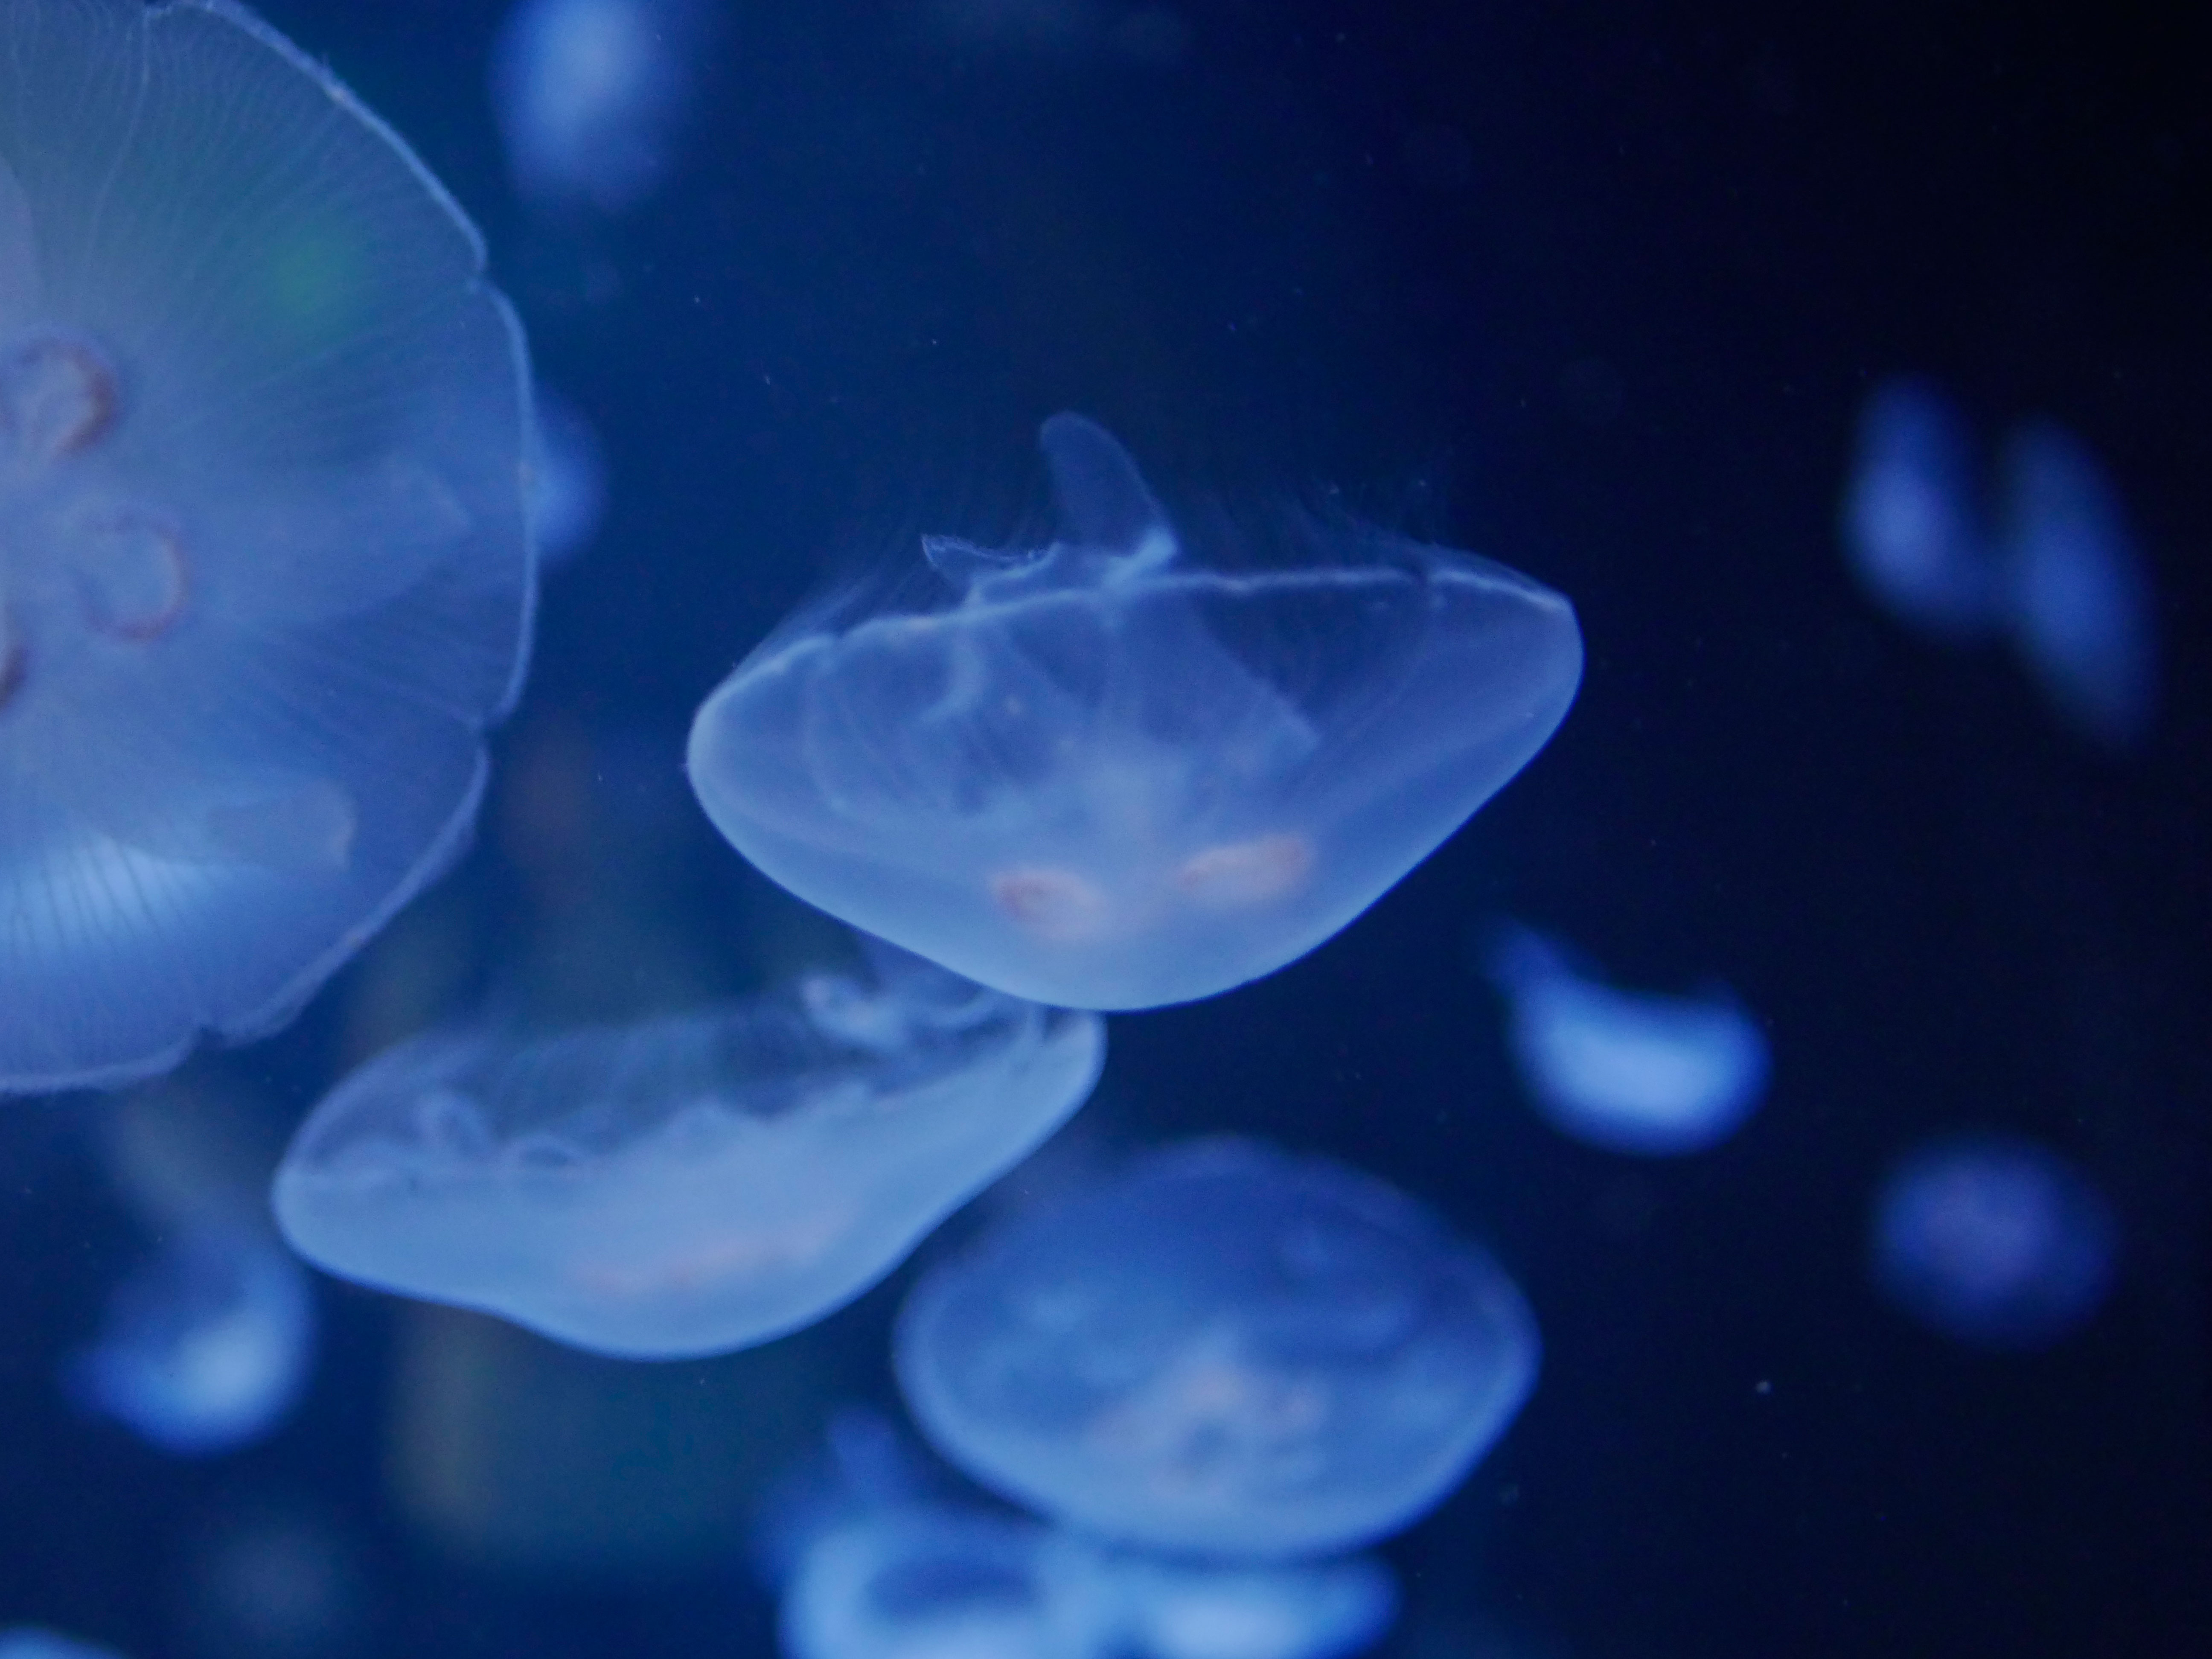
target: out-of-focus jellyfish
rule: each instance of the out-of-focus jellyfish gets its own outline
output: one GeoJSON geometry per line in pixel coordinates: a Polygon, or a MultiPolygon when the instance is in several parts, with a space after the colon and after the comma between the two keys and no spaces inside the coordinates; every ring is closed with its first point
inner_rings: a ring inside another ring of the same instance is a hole
{"type": "Polygon", "coordinates": [[[1978,1132],[1940,1138],[1911,1152],[1890,1173],[1878,1195],[1872,1223],[1871,1265],[1875,1285],[1895,1305],[1932,1329],[1960,1342],[1985,1348],[2021,1350],[2048,1346],[2084,1324],[2101,1305],[2112,1285],[2118,1248],[2118,1228],[2103,1196],[2075,1167],[2040,1145],[2012,1135],[1978,1132]]]}
{"type": "Polygon", "coordinates": [[[681,130],[694,100],[697,59],[712,19],[697,0],[519,0],[502,25],[493,50],[491,74],[494,102],[515,186],[525,198],[549,206],[585,205],[607,213],[628,209],[654,192],[673,167],[681,130]]]}
{"type": "Polygon", "coordinates": [[[70,1358],[63,1374],[69,1390],[82,1405],[125,1425],[152,1444],[178,1455],[207,1455],[229,1451],[261,1439],[281,1425],[303,1395],[314,1355],[315,1310],[306,1273],[275,1240],[243,1230],[203,1224],[165,1239],[155,1256],[117,1287],[95,1345],[70,1358]]]}
{"type": "Polygon", "coordinates": [[[1508,1001],[1510,1047],[1525,1085],[1548,1121],[1575,1139],[1613,1152],[1649,1155],[1685,1154],[1712,1146],[1733,1133],[1757,1106],[1765,1089],[1771,1066],[1768,1042],[1748,1012],[1723,991],[1686,996],[1618,989],[1577,969],[1568,951],[1538,932],[1510,923],[1495,933],[1484,956],[1486,970],[1508,1001]]]}
{"type": "Polygon", "coordinates": [[[2030,422],[2014,433],[2003,453],[2002,524],[2009,573],[2014,641],[2029,670],[2063,720],[2083,736],[2112,749],[2130,747],[2146,734],[2154,719],[2157,692],[2157,651],[2149,580],[2109,480],[2087,448],[2067,431],[2050,422],[2030,422]]]}
{"type": "Polygon", "coordinates": [[[1310,1556],[1352,1547],[1410,1525],[1445,1495],[1504,1430],[1534,1386],[1540,1347],[1533,1316],[1504,1271],[1403,1194],[1340,1164],[1292,1157],[1256,1142],[1213,1139],[1166,1150],[1077,1200],[1017,1218],[926,1275],[901,1314],[894,1353],[900,1382],[918,1422],[940,1452],[981,1482],[1067,1523],[1142,1547],[1251,1559],[1310,1556]]]}
{"type": "Polygon", "coordinates": [[[390,1291],[487,1310],[592,1352],[638,1358],[728,1352],[820,1320],[877,1281],[941,1219],[1045,1139],[1088,1096],[1103,1060],[1103,1022],[1003,997],[899,953],[882,951],[874,984],[824,973],[805,979],[793,994],[524,1043],[483,1032],[438,1033],[393,1048],[343,1081],[301,1127],[274,1182],[275,1212],[293,1246],[328,1271],[390,1291]]]}
{"type": "Polygon", "coordinates": [[[459,851],[484,781],[483,729],[512,702],[524,668],[534,586],[520,486],[530,400],[520,329],[487,281],[477,233],[411,154],[326,72],[228,0],[14,0],[0,11],[0,1091],[112,1084],[169,1068],[203,1030],[240,1038],[273,1029],[459,851]]]}
{"type": "Polygon", "coordinates": [[[824,1533],[805,1549],[781,1595],[780,1622],[785,1659],[1113,1659],[1120,1608],[1097,1553],[1079,1542],[1028,1521],[947,1506],[927,1505],[863,1513],[824,1533]]]}
{"type": "Polygon", "coordinates": [[[0,1659],[118,1659],[112,1650],[67,1637],[47,1629],[33,1626],[18,1626],[0,1632],[0,1659]]]}
{"type": "Polygon", "coordinates": [[[1841,533],[1852,569],[1871,598],[1907,624],[1939,637],[1963,639],[1994,633],[2002,623],[2003,594],[1998,564],[1984,519],[1972,438],[1965,418],[1948,398],[1931,383],[1916,377],[1886,380],[1869,396],[1861,416],[1857,453],[1841,509],[1841,533]]]}
{"type": "Polygon", "coordinates": [[[1583,654],[1575,616],[1564,598],[1498,565],[1371,530],[1303,528],[1304,563],[1236,573],[1191,564],[1127,453],[1090,420],[1061,414],[1042,428],[1062,537],[1042,551],[993,552],[945,537],[923,540],[945,592],[939,609],[874,615],[841,632],[802,623],[763,644],[706,701],[692,728],[688,770],[708,816],[743,854],[793,893],[848,921],[1012,994],[1072,1008],[1137,1008],[1206,997],[1281,968],[1346,926],[1456,829],[1543,745],[1573,699],[1583,654]]]}
{"type": "Polygon", "coordinates": [[[580,408],[540,383],[535,395],[537,419],[533,437],[527,504],[541,571],[565,564],[584,550],[596,536],[607,508],[606,465],[598,435],[580,408]]]}
{"type": "Polygon", "coordinates": [[[1386,1565],[1370,1558],[1267,1565],[1229,1565],[1152,1559],[1116,1553],[1107,1558],[1107,1567],[1122,1610],[1126,1650],[1161,1659],[1336,1659],[1373,1644],[1390,1629],[1400,1606],[1396,1582],[1386,1565]]]}

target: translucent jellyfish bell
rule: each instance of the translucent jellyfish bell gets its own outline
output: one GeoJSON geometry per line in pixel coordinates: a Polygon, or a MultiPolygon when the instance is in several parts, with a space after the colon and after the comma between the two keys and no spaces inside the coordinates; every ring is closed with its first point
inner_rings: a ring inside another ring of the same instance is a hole
{"type": "Polygon", "coordinates": [[[841,633],[803,630],[769,640],[707,700],[691,731],[689,774],[709,817],[742,854],[793,893],[839,917],[1008,993],[1072,1008],[1136,1008],[1206,997],[1283,967],[1346,925],[1454,831],[1543,745],[1573,699],[1583,654],[1573,611],[1564,598],[1498,565],[1369,530],[1313,538],[1313,561],[1296,568],[1232,574],[1192,565],[1126,452],[1097,424],[1062,414],[1042,431],[1061,519],[1061,538],[1036,553],[993,553],[945,537],[926,540],[927,557],[957,592],[945,609],[874,616],[841,633]]]}
{"type": "Polygon", "coordinates": [[[1022,1216],[927,1273],[909,1298],[896,1328],[895,1365],[909,1407],[937,1449],[981,1483],[1073,1526],[1144,1547],[1249,1559],[1310,1556],[1352,1547],[1408,1526],[1445,1495],[1509,1425],[1534,1384],[1540,1343],[1528,1307],[1498,1265],[1400,1193],[1337,1164],[1292,1158],[1257,1142],[1218,1139],[1165,1150],[1076,1201],[1022,1216]]]}
{"type": "Polygon", "coordinates": [[[1510,924],[1497,933],[1486,955],[1485,968],[1509,1003],[1509,1034],[1517,1068],[1540,1111],[1561,1132],[1606,1150],[1642,1155],[1681,1154],[1703,1150],[1729,1137],[1758,1106],[1771,1068],[1767,1040],[1748,1012],[1725,992],[1686,996],[1618,989],[1578,969],[1565,949],[1535,931],[1510,924]]]}
{"type": "Polygon", "coordinates": [[[1978,1132],[1941,1138],[1912,1152],[1890,1173],[1877,1198],[1871,1232],[1871,1267],[1876,1287],[1895,1305],[1930,1328],[1969,1346],[1995,1349],[2035,1349],[2053,1344],[2089,1320],[2109,1293],[2118,1255],[2118,1229],[2105,1198],[2080,1170],[2050,1150],[2017,1136],[1978,1132]]]}
{"type": "Polygon", "coordinates": [[[1106,1559],[1130,1633],[1126,1648],[1156,1659],[1333,1659],[1370,1647],[1389,1632],[1400,1606],[1396,1581],[1385,1564],[1370,1558],[1264,1565],[1207,1564],[1116,1553],[1106,1559]]]}
{"type": "Polygon", "coordinates": [[[0,1091],[113,1083],[167,1069],[202,1031],[245,1037],[276,1026],[459,850],[483,781],[483,732],[513,701],[524,665],[534,586],[520,486],[529,397],[519,327],[485,277],[475,230],[407,149],[323,70],[228,0],[14,0],[0,10],[0,1091]]]}
{"type": "Polygon", "coordinates": [[[729,1352],[823,1318],[887,1273],[938,1222],[1042,1141],[1088,1097],[1103,1060],[1103,1022],[989,993],[915,959],[887,957],[876,983],[817,975],[793,994],[524,1044],[483,1032],[441,1033],[399,1045],[343,1081],[301,1127],[276,1176],[273,1205],[286,1237],[309,1260],[341,1276],[404,1294],[484,1310],[586,1350],[636,1358],[729,1352]]]}
{"type": "Polygon", "coordinates": [[[280,1426],[306,1389],[314,1351],[314,1307],[306,1273],[273,1238],[237,1229],[198,1224],[166,1241],[159,1255],[118,1288],[96,1345],[71,1360],[64,1377],[81,1404],[121,1422],[155,1446],[180,1455],[210,1455],[250,1444],[280,1426]]]}

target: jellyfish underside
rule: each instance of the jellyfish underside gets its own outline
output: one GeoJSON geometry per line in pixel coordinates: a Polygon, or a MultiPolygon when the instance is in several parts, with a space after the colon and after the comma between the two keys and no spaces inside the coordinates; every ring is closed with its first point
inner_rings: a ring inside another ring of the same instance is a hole
{"type": "Polygon", "coordinates": [[[693,728],[690,773],[708,813],[740,852],[803,899],[985,984],[1059,1006],[1143,1007],[1210,995],[1284,966],[1344,926],[1449,834],[1540,748],[1565,713],[1580,672],[1580,638],[1565,601],[1500,566],[1373,532],[1310,533],[1312,562],[1295,568],[1235,574],[1194,565],[1125,451],[1093,422],[1066,414],[1046,423],[1042,439],[1060,509],[1061,538],[1036,553],[994,552],[944,536],[927,538],[928,559],[957,592],[944,609],[877,615],[842,633],[802,632],[764,645],[705,703],[693,728]]]}
{"type": "Polygon", "coordinates": [[[276,1180],[275,1208],[289,1238],[308,1258],[342,1275],[408,1295],[481,1308],[592,1352],[658,1358],[732,1352],[820,1319],[881,1278],[937,1222],[1048,1135],[1086,1097],[1103,1060],[1103,1023],[1014,1001],[917,963],[874,988],[824,975],[805,982],[796,995],[526,1043],[485,1030],[442,1034],[392,1049],[340,1085],[304,1126],[276,1180]]]}

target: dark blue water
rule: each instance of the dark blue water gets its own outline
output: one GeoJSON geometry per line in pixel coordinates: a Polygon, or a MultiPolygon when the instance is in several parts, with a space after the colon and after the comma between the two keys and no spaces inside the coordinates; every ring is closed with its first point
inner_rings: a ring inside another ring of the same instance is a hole
{"type": "MultiPolygon", "coordinates": [[[[1874,4],[1802,17],[1746,5],[1190,3],[1177,59],[990,51],[933,34],[918,8],[852,0],[730,6],[670,185],[620,218],[546,216],[513,198],[484,88],[491,0],[289,1],[265,11],[403,133],[483,226],[544,374],[590,414],[607,448],[612,506],[594,546],[546,583],[533,678],[507,729],[477,850],[275,1040],[188,1066],[208,1156],[252,1167],[347,1066],[431,1018],[506,995],[582,1018],[667,1006],[775,982],[822,947],[825,927],[743,866],[698,816],[678,769],[690,713],[743,653],[823,581],[939,528],[987,534],[1036,507],[1035,425],[1071,406],[1112,427],[1164,483],[1348,503],[1399,528],[1503,558],[1573,597],[1589,649],[1581,698],[1553,744],[1474,823],[1342,936],[1283,973],[1217,1001],[1114,1019],[1105,1084],[1030,1187],[1120,1149],[1205,1128],[1255,1132],[1367,1167],[1431,1202],[1512,1267],[1544,1327],[1544,1377],[1511,1434],[1440,1510],[1390,1546],[1408,1606],[1385,1651],[1410,1659],[1808,1654],[2183,1655],[2203,1625],[2207,1510],[2202,1201],[2207,1105],[2208,697],[2212,133],[2180,21],[2161,10],[1874,4]],[[2159,585],[2166,695],[2148,744],[2115,760],[2066,735],[2001,653],[1937,650],[1881,617],[1849,581],[1833,528],[1855,415],[1877,377],[1936,374],[1988,423],[2048,413],[2079,431],[2113,469],[2159,585]],[[1642,983],[1727,979],[1765,1024],[1777,1069],[1761,1114],[1716,1152],[1640,1164],[1561,1139],[1520,1102],[1472,939],[1506,912],[1553,926],[1642,983]],[[1957,1126],[2021,1131],[2075,1159],[2120,1218],[2120,1282],[2089,1327],[2043,1353],[1982,1355],[1941,1341],[1878,1301],[1863,1266],[1870,1194],[1903,1146],[1957,1126]]],[[[816,1329],[732,1360],[628,1367],[323,1281],[324,1342],[307,1402],[272,1439],[223,1458],[181,1462],[70,1409],[55,1374],[143,1243],[106,1172],[125,1107],[78,1096],[0,1114],[0,1624],[36,1620],[145,1658],[770,1654],[770,1604],[748,1564],[748,1516],[838,1403],[891,1401],[886,1333],[910,1269],[816,1329]]]]}

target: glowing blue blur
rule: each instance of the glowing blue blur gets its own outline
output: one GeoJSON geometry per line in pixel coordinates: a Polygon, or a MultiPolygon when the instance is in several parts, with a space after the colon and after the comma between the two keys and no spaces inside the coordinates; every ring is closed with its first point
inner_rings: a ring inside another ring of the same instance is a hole
{"type": "Polygon", "coordinates": [[[64,1384],[81,1405],[123,1424],[153,1445],[180,1456],[210,1455],[232,1450],[264,1437],[282,1425],[302,1395],[312,1369],[315,1330],[314,1304],[305,1272],[275,1240],[239,1230],[203,1225],[182,1231],[115,1291],[96,1344],[67,1363],[64,1384]]]}
{"type": "Polygon", "coordinates": [[[2053,1344],[2085,1323],[2103,1303],[2112,1285],[2118,1246],[2118,1228],[2104,1198],[2079,1170],[2045,1147],[2021,1138],[1996,1133],[1964,1133],[1932,1141],[1911,1153],[1893,1170],[1878,1194],[1871,1231],[1872,1273],[1878,1289],[1896,1306],[1929,1328],[1965,1344],[1994,1349],[2034,1349],[2053,1344]]]}
{"type": "Polygon", "coordinates": [[[1525,1086],[1547,1121],[1572,1138],[1608,1151],[1644,1155],[1675,1155],[1701,1151],[1726,1139],[1753,1113],[1764,1094],[1771,1070],[1770,1046],[1754,1019],[1733,997],[1718,991],[1688,997],[1618,989],[1577,970],[1565,948],[1535,931],[1510,923],[1498,932],[1486,954],[1484,967],[1508,1002],[1510,1046],[1525,1086]]]}

